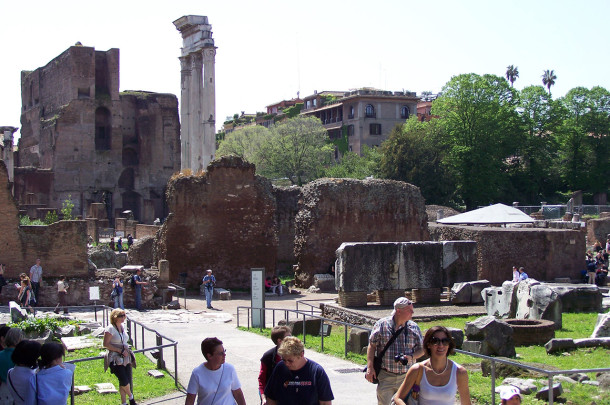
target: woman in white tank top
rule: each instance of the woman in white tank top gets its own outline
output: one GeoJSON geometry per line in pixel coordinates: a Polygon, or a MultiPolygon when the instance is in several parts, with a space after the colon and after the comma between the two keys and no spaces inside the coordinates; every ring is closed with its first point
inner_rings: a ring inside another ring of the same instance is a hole
{"type": "Polygon", "coordinates": [[[422,363],[418,363],[410,368],[400,388],[393,398],[393,402],[397,405],[406,405],[405,398],[414,385],[419,385],[419,405],[455,405],[456,392],[459,392],[461,405],[471,405],[468,383],[468,375],[466,369],[458,364],[448,359],[448,355],[454,354],[455,344],[448,330],[442,326],[431,327],[426,333],[423,342],[424,349],[430,358],[422,363]]]}

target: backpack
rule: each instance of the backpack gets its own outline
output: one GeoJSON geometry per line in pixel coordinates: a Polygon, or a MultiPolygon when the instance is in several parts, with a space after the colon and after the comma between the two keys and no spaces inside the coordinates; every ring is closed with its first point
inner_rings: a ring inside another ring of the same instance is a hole
{"type": "Polygon", "coordinates": [[[135,275],[131,275],[133,276],[131,277],[129,282],[131,287],[134,288],[136,287],[136,284],[135,275]]]}

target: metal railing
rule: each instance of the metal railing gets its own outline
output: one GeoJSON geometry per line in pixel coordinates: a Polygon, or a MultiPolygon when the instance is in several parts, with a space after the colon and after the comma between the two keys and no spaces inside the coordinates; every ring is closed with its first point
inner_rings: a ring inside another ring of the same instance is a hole
{"type": "Polygon", "coordinates": [[[549,396],[548,403],[552,405],[554,400],[553,395],[553,379],[554,375],[580,373],[590,373],[610,371],[610,368],[584,369],[558,370],[548,370],[508,360],[500,359],[488,356],[465,351],[456,349],[455,352],[462,354],[484,359],[491,361],[491,391],[492,399],[491,403],[495,405],[495,369],[496,363],[501,363],[536,372],[547,375],[549,396]]]}
{"type": "MultiPolygon", "coordinates": [[[[237,307],[237,327],[240,327],[240,310],[247,309],[247,329],[250,329],[251,311],[259,311],[260,319],[265,320],[265,326],[261,323],[258,330],[262,330],[266,325],[266,317],[263,317],[267,311],[272,311],[273,314],[272,325],[275,325],[275,311],[284,312],[284,319],[288,322],[290,313],[296,315],[297,320],[302,317],[303,337],[303,344],[306,344],[306,337],[308,329],[306,322],[307,317],[320,320],[321,322],[319,331],[324,331],[324,324],[334,324],[344,326],[344,356],[347,357],[348,352],[347,348],[348,334],[348,327],[367,331],[370,335],[371,330],[370,328],[352,324],[345,322],[327,318],[301,311],[287,309],[267,308],[256,308],[241,306],[237,307]]],[[[321,351],[324,352],[324,333],[320,333],[321,339],[321,351]]]]}
{"type": "MultiPolygon", "coordinates": [[[[344,326],[344,356],[347,357],[348,328],[354,328],[364,330],[371,333],[371,328],[323,317],[306,311],[298,310],[298,306],[299,302],[303,305],[312,307],[311,312],[315,307],[303,301],[298,301],[297,302],[297,310],[282,309],[274,308],[256,308],[241,306],[237,308],[237,327],[240,327],[240,310],[247,310],[247,328],[250,329],[251,311],[259,311],[261,319],[265,320],[265,324],[258,325],[261,331],[267,324],[266,319],[263,315],[268,311],[273,311],[272,322],[271,326],[275,326],[275,311],[284,312],[284,319],[288,322],[290,313],[296,315],[297,321],[302,317],[303,327],[303,342],[305,345],[306,339],[306,318],[321,319],[321,324],[320,331],[325,323],[332,324],[336,324],[344,326]]],[[[546,375],[548,380],[549,397],[548,402],[551,405],[554,403],[553,394],[553,378],[555,375],[579,373],[585,373],[608,372],[610,368],[582,369],[560,370],[548,370],[508,360],[497,358],[456,349],[454,350],[458,353],[487,360],[491,362],[491,393],[492,399],[491,403],[495,405],[496,367],[496,363],[501,363],[511,365],[520,368],[537,372],[546,375]]],[[[321,332],[321,351],[324,352],[324,334],[321,332]]],[[[317,300],[306,300],[309,301],[319,301],[317,300]]]]}
{"type": "Polygon", "coordinates": [[[315,299],[312,299],[308,300],[297,300],[296,303],[296,310],[299,311],[299,305],[307,307],[309,307],[309,311],[313,316],[314,312],[317,314],[321,314],[322,310],[318,307],[309,303],[310,302],[317,302],[318,304],[322,301],[320,300],[315,299]]]}
{"type": "MultiPolygon", "coordinates": [[[[187,295],[186,288],[173,283],[168,283],[168,287],[172,287],[176,289],[177,292],[176,296],[179,297],[179,294],[177,293],[182,292],[183,293],[184,305],[184,309],[187,309],[187,302],[186,297],[187,295]]],[[[166,304],[165,301],[164,304],[166,304]]]]}
{"type": "MultiPolygon", "coordinates": [[[[153,352],[152,356],[157,360],[157,368],[166,370],[163,349],[173,347],[174,367],[174,379],[176,387],[179,387],[178,378],[178,365],[177,346],[178,342],[161,334],[153,329],[148,327],[137,321],[132,319],[127,316],[127,333],[130,339],[133,343],[134,354],[138,353],[153,352]],[[145,331],[148,331],[155,335],[155,346],[146,347],[145,342],[145,331]],[[138,327],[141,328],[140,341],[138,338],[138,327]],[[164,344],[164,340],[170,342],[164,344]],[[140,348],[138,348],[138,342],[140,342],[140,348]]],[[[102,318],[102,325],[105,327],[110,324],[109,318],[110,312],[114,309],[104,305],[95,305],[91,306],[81,306],[73,308],[81,309],[94,307],[95,319],[98,322],[98,310],[101,310],[102,318]]],[[[99,360],[103,360],[105,356],[97,356],[70,360],[65,362],[75,364],[81,362],[99,360]]],[[[71,389],[71,405],[74,405],[74,380],[71,389]]],[[[53,307],[38,307],[37,309],[55,308],[53,307]]]]}

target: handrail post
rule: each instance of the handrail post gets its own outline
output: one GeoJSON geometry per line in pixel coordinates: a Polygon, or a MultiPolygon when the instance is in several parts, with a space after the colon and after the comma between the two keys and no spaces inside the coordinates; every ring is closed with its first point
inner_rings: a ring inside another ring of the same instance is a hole
{"type": "Polygon", "coordinates": [[[174,372],[175,386],[178,387],[178,365],[177,346],[177,342],[175,342],[174,345],[174,367],[175,365],[174,372]]]}
{"type": "Polygon", "coordinates": [[[303,312],[303,322],[302,320],[303,326],[303,344],[307,343],[306,342],[306,322],[305,315],[303,312]]]}
{"type": "MultiPolygon", "coordinates": [[[[163,348],[161,347],[158,349],[157,368],[161,369],[165,369],[165,363],[163,353],[163,348]]],[[[156,336],[156,342],[157,346],[161,346],[163,345],[163,339],[158,333],[156,336]]]]}
{"type": "Polygon", "coordinates": [[[142,340],[142,348],[145,348],[145,332],[144,325],[141,324],[142,340]]]}
{"type": "Polygon", "coordinates": [[[324,329],[324,320],[321,320],[321,326],[320,330],[321,340],[321,352],[324,353],[324,334],[325,336],[324,329]]]}
{"type": "Polygon", "coordinates": [[[347,358],[347,325],[344,325],[344,357],[347,358]]]}
{"type": "Polygon", "coordinates": [[[549,373],[548,375],[549,395],[549,405],[552,405],[553,403],[553,374],[549,373]]]}
{"type": "Polygon", "coordinates": [[[239,308],[238,306],[237,311],[237,315],[236,313],[237,319],[237,327],[238,329],[240,325],[239,324],[240,306],[239,308]]]}
{"type": "Polygon", "coordinates": [[[492,358],[491,363],[491,382],[492,400],[492,404],[496,404],[495,397],[495,362],[492,358]]]}

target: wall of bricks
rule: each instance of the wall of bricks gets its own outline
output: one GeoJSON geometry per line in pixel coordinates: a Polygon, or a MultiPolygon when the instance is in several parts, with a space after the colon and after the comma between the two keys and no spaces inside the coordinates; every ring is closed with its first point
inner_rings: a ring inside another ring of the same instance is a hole
{"type": "Polygon", "coordinates": [[[610,232],[610,212],[607,215],[598,219],[592,219],[587,221],[587,241],[589,245],[593,245],[597,240],[601,243],[604,248],[605,246],[606,240],[610,232]]]}
{"type": "Polygon", "coordinates": [[[6,265],[5,278],[17,280],[19,274],[24,272],[29,274],[29,270],[37,258],[41,259],[45,277],[62,274],[69,276],[87,276],[87,227],[85,221],[62,221],[46,226],[19,226],[19,222],[17,206],[8,187],[8,177],[4,163],[0,160],[0,186],[0,203],[0,262],[6,265]]]}
{"type": "Polygon", "coordinates": [[[559,277],[579,278],[581,270],[585,268],[584,256],[585,248],[585,231],[542,228],[500,228],[465,226],[451,226],[435,224],[429,224],[430,233],[433,240],[473,240],[477,242],[477,271],[478,279],[486,279],[494,285],[501,285],[504,281],[512,279],[512,266],[523,267],[528,275],[540,281],[551,281],[559,277]]]}

